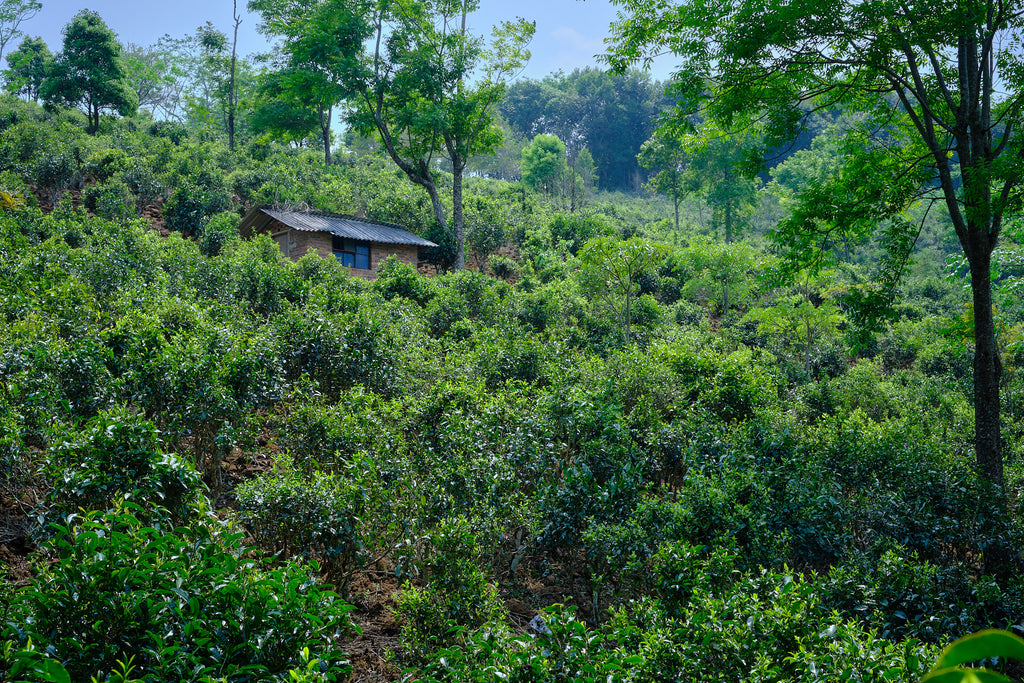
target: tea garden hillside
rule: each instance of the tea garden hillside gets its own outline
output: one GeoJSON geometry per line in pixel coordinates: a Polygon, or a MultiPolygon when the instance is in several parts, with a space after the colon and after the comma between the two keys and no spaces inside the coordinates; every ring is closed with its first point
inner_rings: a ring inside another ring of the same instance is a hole
{"type": "Polygon", "coordinates": [[[0,596],[0,679],[40,681],[611,681],[921,680],[948,642],[984,628],[1024,631],[1020,457],[1024,446],[1024,223],[1008,199],[989,279],[997,351],[1001,477],[994,479],[977,456],[974,303],[970,261],[927,176],[886,195],[897,170],[865,134],[872,121],[857,101],[805,108],[805,126],[783,147],[755,126],[729,128],[712,103],[687,120],[658,128],[685,100],[639,71],[588,69],[517,81],[514,66],[526,57],[529,21],[505,25],[486,46],[455,29],[472,6],[414,2],[420,21],[374,15],[375,4],[320,2],[297,6],[258,0],[249,9],[282,48],[267,62],[237,55],[229,32],[210,26],[145,48],[119,42],[97,13],[83,11],[67,26],[61,51],[29,36],[6,47],[8,93],[0,99],[0,596]],[[474,126],[443,129],[409,113],[429,100],[431,113],[474,107],[474,126]],[[341,21],[355,37],[382,32],[381,53],[357,39],[326,58],[320,49],[341,21]],[[102,48],[102,93],[78,59],[76,38],[102,48]],[[466,57],[466,69],[442,78],[425,46],[466,57]],[[403,83],[351,77],[375,58],[403,83]],[[341,139],[327,125],[344,101],[351,119],[341,139]],[[821,216],[828,197],[843,215],[821,216]],[[901,212],[876,211],[879,197],[901,212]]]}

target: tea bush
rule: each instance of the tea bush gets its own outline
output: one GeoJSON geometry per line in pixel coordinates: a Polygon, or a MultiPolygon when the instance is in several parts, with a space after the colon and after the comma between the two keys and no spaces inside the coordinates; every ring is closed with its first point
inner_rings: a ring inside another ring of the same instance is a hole
{"type": "Polygon", "coordinates": [[[456,641],[463,629],[474,630],[498,621],[502,615],[502,608],[495,587],[488,583],[485,575],[478,564],[480,552],[473,534],[465,519],[445,520],[436,531],[428,537],[417,569],[424,582],[422,589],[406,581],[399,597],[396,613],[404,622],[402,629],[403,640],[410,653],[419,658],[456,641]]]}
{"type": "Polygon", "coordinates": [[[130,500],[159,514],[168,513],[172,521],[181,522],[188,517],[200,486],[199,475],[191,465],[174,455],[161,453],[158,432],[152,424],[123,409],[103,413],[86,423],[83,430],[61,435],[50,450],[53,487],[48,495],[51,508],[48,515],[70,514],[80,510],[107,510],[120,501],[130,500]]]}
{"type": "Polygon", "coordinates": [[[290,467],[290,462],[278,462],[276,472],[264,474],[236,488],[241,520],[259,547],[284,559],[296,557],[317,561],[329,580],[339,585],[343,596],[347,596],[347,586],[352,573],[364,557],[364,546],[359,527],[359,519],[362,513],[360,492],[336,475],[318,472],[305,477],[290,467]]]}
{"type": "Polygon", "coordinates": [[[300,663],[305,647],[323,662],[333,681],[348,671],[344,654],[335,649],[336,638],[355,629],[347,613],[353,608],[319,585],[311,568],[292,562],[270,569],[262,561],[247,558],[239,535],[215,520],[200,518],[187,527],[148,526],[138,517],[139,507],[124,503],[115,511],[85,514],[53,528],[53,537],[46,545],[54,561],[43,568],[31,588],[17,593],[12,609],[22,646],[27,637],[65,664],[72,680],[84,680],[114,670],[120,662],[132,661],[145,681],[190,681],[213,675],[231,681],[273,681],[300,663]]]}
{"type": "Polygon", "coordinates": [[[122,182],[116,181],[88,187],[83,194],[84,203],[86,207],[96,215],[108,220],[117,221],[126,220],[135,216],[135,208],[136,202],[127,185],[122,182]]]}

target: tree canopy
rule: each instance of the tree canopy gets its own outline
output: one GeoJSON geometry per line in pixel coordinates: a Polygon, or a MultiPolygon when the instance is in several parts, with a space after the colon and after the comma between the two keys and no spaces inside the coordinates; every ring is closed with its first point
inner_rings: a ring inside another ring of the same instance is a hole
{"type": "Polygon", "coordinates": [[[63,50],[54,60],[50,75],[43,84],[41,94],[48,103],[84,107],[89,120],[89,131],[96,132],[99,127],[99,115],[102,110],[113,110],[123,115],[134,113],[138,106],[138,97],[134,91],[121,58],[121,46],[115,35],[98,14],[89,10],[82,10],[64,29],[63,50]]]}
{"type": "Polygon", "coordinates": [[[556,194],[563,177],[569,172],[566,161],[566,149],[564,143],[556,136],[548,134],[538,134],[533,138],[532,142],[523,149],[521,158],[523,179],[524,183],[547,194],[556,194]]]}
{"type": "Polygon", "coordinates": [[[46,77],[48,69],[53,57],[45,42],[39,37],[34,38],[26,37],[20,44],[18,48],[7,56],[7,60],[9,68],[6,74],[6,85],[8,90],[23,96],[32,101],[38,101],[42,84],[46,77]]]}
{"type": "Polygon", "coordinates": [[[662,87],[645,73],[634,71],[620,75],[612,74],[593,68],[575,69],[569,74],[557,73],[540,80],[525,79],[512,84],[500,107],[502,113],[516,134],[531,139],[540,133],[555,135],[565,143],[570,162],[574,162],[579,151],[586,146],[593,156],[601,188],[610,190],[640,191],[642,172],[636,158],[642,145],[653,132],[657,115],[668,102],[662,93],[662,87]]]}
{"type": "Polygon", "coordinates": [[[32,18],[38,13],[42,6],[38,0],[0,0],[0,56],[1,58],[8,43],[22,34],[20,27],[26,21],[32,18]]]}
{"type": "Polygon", "coordinates": [[[767,5],[759,0],[728,0],[718,3],[617,0],[623,11],[607,61],[620,72],[667,49],[681,60],[673,86],[679,97],[678,113],[688,115],[700,106],[726,127],[756,126],[764,134],[766,147],[791,141],[810,112],[833,108],[864,111],[866,118],[846,134],[844,169],[829,184],[812,183],[800,199],[805,208],[783,223],[776,235],[792,254],[801,254],[833,234],[886,231],[888,244],[912,246],[915,227],[906,211],[922,200],[946,206],[957,238],[970,265],[973,299],[975,355],[974,365],[975,447],[980,474],[991,482],[1002,483],[999,386],[1001,369],[993,319],[990,277],[992,253],[998,243],[1004,217],[1020,209],[1024,159],[1021,136],[1024,66],[1019,49],[1024,2],[988,0],[881,0],[825,2],[813,0],[767,5]]]}

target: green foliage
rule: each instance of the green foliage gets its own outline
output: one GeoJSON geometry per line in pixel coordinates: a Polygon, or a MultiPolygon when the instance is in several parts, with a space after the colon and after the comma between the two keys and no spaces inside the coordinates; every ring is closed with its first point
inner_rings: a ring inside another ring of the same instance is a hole
{"type": "Polygon", "coordinates": [[[51,658],[37,649],[30,639],[20,649],[15,649],[15,645],[13,640],[8,639],[3,642],[3,649],[0,653],[0,665],[10,678],[26,676],[31,676],[32,680],[44,683],[72,683],[67,671],[59,661],[51,658]]]}
{"type": "Polygon", "coordinates": [[[21,95],[34,102],[39,99],[43,82],[45,79],[53,57],[44,41],[40,37],[33,38],[26,36],[15,51],[7,55],[8,69],[6,73],[6,89],[10,92],[21,95]]]}
{"type": "Polygon", "coordinates": [[[85,191],[83,197],[85,206],[96,215],[109,220],[124,220],[135,217],[135,200],[128,187],[122,182],[109,182],[102,185],[96,185],[89,188],[85,191]]]}
{"type": "Polygon", "coordinates": [[[201,235],[204,225],[209,218],[215,214],[229,210],[230,201],[224,181],[211,175],[207,177],[206,182],[187,181],[176,189],[169,198],[164,208],[164,215],[168,228],[179,231],[190,236],[201,235]]]}
{"type": "Polygon", "coordinates": [[[159,434],[153,425],[122,409],[100,414],[86,424],[81,432],[63,435],[51,449],[50,466],[53,470],[54,485],[49,494],[51,513],[70,514],[80,510],[108,510],[120,501],[129,500],[141,506],[156,505],[155,514],[169,513],[172,521],[182,521],[190,515],[200,478],[195,469],[175,455],[162,453],[158,441],[159,434]]]}
{"type": "Polygon", "coordinates": [[[700,130],[684,136],[681,142],[682,151],[687,157],[682,183],[687,190],[702,197],[712,209],[712,228],[720,231],[725,243],[733,242],[742,232],[756,205],[759,181],[751,177],[748,158],[757,144],[750,134],[730,134],[705,122],[700,130]]]}
{"type": "Polygon", "coordinates": [[[146,527],[133,513],[138,509],[130,503],[110,513],[84,515],[56,528],[48,545],[56,557],[29,589],[18,594],[15,612],[32,618],[19,625],[35,642],[55,653],[75,681],[111,670],[131,656],[136,666],[159,680],[194,680],[205,675],[270,680],[298,664],[304,647],[318,654],[334,677],[346,672],[341,653],[335,650],[333,639],[354,628],[347,614],[352,608],[318,585],[307,567],[289,563],[277,569],[264,569],[260,561],[244,558],[239,535],[212,520],[199,520],[191,526],[174,529],[146,527]]]}
{"type": "Polygon", "coordinates": [[[979,632],[960,638],[947,647],[922,681],[957,683],[961,681],[983,681],[987,683],[1005,683],[1011,679],[1000,673],[986,668],[964,667],[964,664],[986,660],[1024,661],[1024,639],[1010,632],[991,629],[979,632]]]}
{"type": "Polygon", "coordinates": [[[363,554],[363,545],[358,526],[358,519],[361,514],[361,491],[337,476],[318,472],[306,478],[293,469],[287,461],[278,463],[278,471],[263,475],[239,487],[237,493],[242,521],[260,548],[286,559],[297,557],[316,560],[328,579],[340,586],[343,595],[347,595],[347,585],[363,554]]]}
{"type": "Polygon", "coordinates": [[[382,315],[362,310],[356,313],[331,315],[321,311],[307,309],[303,313],[291,312],[278,322],[280,338],[288,340],[289,349],[284,366],[285,376],[293,380],[304,374],[317,383],[319,391],[329,398],[336,399],[342,391],[358,384],[372,390],[388,394],[398,383],[396,363],[396,344],[395,333],[385,322],[382,315]]]}
{"type": "Polygon", "coordinates": [[[395,257],[390,257],[378,266],[377,275],[374,286],[384,298],[389,300],[397,296],[411,300],[421,305],[427,304],[434,294],[429,281],[419,276],[413,267],[399,261],[395,257]]]}
{"type": "MultiPolygon", "coordinates": [[[[392,259],[370,283],[312,252],[293,264],[267,236],[237,239],[238,202],[209,216],[199,208],[193,233],[164,236],[141,220],[107,220],[99,209],[108,195],[130,209],[159,208],[170,190],[213,189],[224,199],[305,204],[400,222],[419,234],[442,235],[428,197],[365,149],[325,168],[316,152],[262,141],[231,150],[215,139],[218,96],[212,94],[187,129],[110,119],[93,139],[69,113],[50,114],[31,103],[0,98],[0,186],[27,199],[0,211],[0,492],[10,509],[64,525],[33,537],[49,544],[32,564],[48,584],[0,596],[7,629],[0,676],[6,679],[14,657],[54,670],[66,659],[73,680],[327,680],[344,675],[334,627],[317,627],[335,609],[300,596],[323,592],[318,574],[369,606],[385,571],[403,580],[404,631],[394,645],[421,680],[915,680],[949,634],[1014,623],[1023,610],[1020,513],[980,484],[964,455],[971,447],[974,307],[965,305],[961,263],[948,281],[926,274],[954,245],[935,236],[939,220],[925,220],[918,265],[870,346],[852,348],[850,290],[875,291],[877,244],[851,242],[849,263],[792,284],[756,237],[724,245],[671,231],[669,202],[602,195],[583,211],[561,212],[539,203],[529,190],[486,178],[465,178],[466,223],[508,234],[515,260],[491,257],[497,278],[474,272],[425,276],[392,259]],[[658,257],[629,273],[618,295],[586,245],[595,238],[616,258],[639,243],[658,257]],[[549,633],[521,636],[501,607],[528,613],[559,593],[582,607],[543,611],[549,633]],[[64,198],[50,214],[35,207],[26,180],[43,192],[80,188],[86,208],[64,198]],[[203,516],[205,491],[226,521],[246,525],[239,539],[203,516]],[[630,335],[620,326],[624,296],[630,297],[630,335]],[[49,188],[39,185],[36,171],[53,161],[49,188]],[[29,618],[47,600],[45,629],[29,618]],[[803,330],[813,312],[810,352],[803,330]]],[[[1022,442],[1016,240],[1000,256],[993,277],[1002,364],[1004,447],[1013,453],[1022,442]]],[[[820,155],[797,160],[776,178],[797,189],[829,175],[820,155]]],[[[604,76],[581,74],[549,81],[597,88],[568,98],[613,97],[604,76]]],[[[754,216],[762,227],[789,214],[789,199],[754,216]]],[[[1019,498],[1021,467],[1009,465],[1006,501],[1019,498]]],[[[14,514],[8,533],[24,534],[30,522],[14,514]]]]}
{"type": "Polygon", "coordinates": [[[428,681],[488,680],[488,676],[511,680],[623,681],[664,680],[779,680],[789,677],[810,677],[825,681],[873,680],[916,681],[924,671],[923,661],[934,652],[914,640],[895,646],[856,626],[839,620],[821,620],[811,617],[813,601],[807,585],[787,574],[746,575],[732,581],[728,588],[708,592],[705,588],[687,611],[678,618],[668,617],[655,601],[642,601],[616,612],[604,628],[590,629],[569,609],[557,605],[542,612],[544,630],[527,638],[485,632],[459,645],[439,651],[426,668],[428,681]]]}
{"type": "Polygon", "coordinates": [[[403,638],[411,653],[420,658],[459,639],[462,629],[473,631],[500,619],[502,609],[495,587],[489,583],[477,563],[480,551],[465,519],[447,520],[427,539],[423,557],[418,568],[425,584],[421,589],[410,582],[405,582],[395,613],[403,619],[403,638]]]}
{"type": "Polygon", "coordinates": [[[124,116],[134,113],[139,103],[127,80],[127,75],[121,59],[121,47],[116,38],[97,13],[84,9],[65,27],[63,49],[54,59],[40,90],[40,96],[49,103],[62,104],[70,106],[84,106],[89,119],[89,132],[94,134],[98,131],[100,110],[111,109],[124,116]]]}
{"type": "Polygon", "coordinates": [[[217,256],[229,245],[238,240],[238,232],[237,228],[239,221],[237,214],[230,212],[223,212],[211,216],[202,229],[202,233],[200,237],[200,251],[206,256],[211,258],[217,256]]]}
{"type": "Polygon", "coordinates": [[[487,259],[488,268],[494,276],[507,281],[514,277],[518,274],[518,264],[512,259],[508,257],[499,255],[492,255],[487,259]]]}
{"type": "Polygon", "coordinates": [[[809,112],[839,107],[852,122],[842,134],[840,167],[810,174],[797,204],[774,232],[774,239],[791,259],[791,271],[820,266],[822,249],[829,253],[838,241],[875,239],[881,248],[877,275],[850,293],[857,344],[866,345],[866,331],[886,317],[895,286],[901,279],[932,207],[943,206],[948,217],[943,229],[969,262],[974,313],[975,454],[980,476],[997,486],[1003,485],[1004,464],[1001,443],[999,356],[990,273],[1003,222],[1021,208],[1016,189],[1024,170],[1011,160],[1023,143],[1019,131],[995,132],[991,122],[1017,111],[1024,83],[1018,57],[1003,39],[1020,31],[1023,22],[1017,13],[999,13],[991,2],[969,9],[953,4],[944,9],[957,19],[951,31],[934,25],[935,3],[913,3],[894,7],[884,1],[837,3],[824,12],[815,5],[763,7],[743,0],[710,9],[700,2],[668,7],[641,1],[621,17],[608,61],[620,72],[668,46],[681,61],[674,84],[679,104],[673,118],[680,125],[698,111],[729,130],[754,129],[764,137],[764,151],[789,143],[808,125],[809,112]],[[909,31],[916,37],[897,50],[888,37],[909,31]],[[998,91],[969,85],[987,79],[1005,84],[998,91]],[[936,130],[959,131],[949,138],[935,134],[936,130]],[[968,139],[978,141],[964,158],[968,139]],[[844,26],[841,37],[834,32],[836,21],[844,26]]]}
{"type": "Polygon", "coordinates": [[[654,172],[645,186],[653,192],[667,194],[672,199],[675,217],[675,230],[679,231],[679,204],[686,191],[684,168],[687,158],[687,153],[678,137],[668,134],[656,132],[641,148],[638,158],[640,165],[654,172]]]}
{"type": "Polygon", "coordinates": [[[523,178],[524,183],[549,195],[554,195],[560,192],[562,179],[568,172],[565,145],[559,138],[553,135],[539,134],[533,138],[532,142],[523,149],[521,159],[523,178]]]}
{"type": "Polygon", "coordinates": [[[581,279],[584,288],[599,301],[606,302],[612,309],[628,335],[632,321],[632,303],[640,287],[635,283],[641,273],[657,265],[667,252],[663,247],[640,238],[635,237],[628,240],[618,241],[611,238],[596,238],[587,242],[580,254],[582,266],[581,279]]]}
{"type": "Polygon", "coordinates": [[[325,138],[325,158],[329,161],[328,136],[330,107],[346,93],[353,96],[348,120],[359,134],[378,136],[386,153],[408,179],[428,192],[435,223],[442,232],[449,233],[454,247],[453,264],[456,269],[464,268],[463,173],[472,156],[492,151],[501,144],[501,130],[494,121],[494,111],[505,92],[505,84],[530,58],[526,47],[534,31],[534,24],[518,18],[495,27],[490,44],[466,31],[466,17],[478,8],[477,2],[459,6],[421,2],[406,10],[384,5],[353,6],[331,1],[314,7],[286,7],[274,2],[256,2],[253,7],[262,14],[266,33],[284,36],[290,71],[281,78],[287,92],[294,92],[300,100],[317,103],[325,138]],[[441,202],[431,161],[441,153],[451,162],[453,180],[451,223],[441,202]],[[484,77],[471,83],[473,72],[481,73],[484,77]]]}
{"type": "Polygon", "coordinates": [[[725,316],[732,307],[741,307],[747,305],[759,279],[772,265],[750,245],[743,242],[728,244],[717,243],[702,239],[695,239],[686,248],[676,252],[660,269],[666,275],[659,285],[664,297],[666,288],[678,287],[679,295],[695,303],[712,307],[725,316]]]}
{"type": "Polygon", "coordinates": [[[501,105],[501,111],[515,134],[529,140],[538,134],[555,135],[571,148],[569,156],[574,160],[577,176],[585,176],[579,157],[585,148],[593,160],[597,177],[595,185],[607,190],[635,193],[640,191],[643,174],[636,160],[643,143],[650,138],[659,114],[667,102],[660,84],[645,73],[636,70],[625,74],[615,74],[593,67],[584,67],[567,73],[559,72],[548,75],[541,80],[521,79],[509,86],[509,91],[501,105]]]}

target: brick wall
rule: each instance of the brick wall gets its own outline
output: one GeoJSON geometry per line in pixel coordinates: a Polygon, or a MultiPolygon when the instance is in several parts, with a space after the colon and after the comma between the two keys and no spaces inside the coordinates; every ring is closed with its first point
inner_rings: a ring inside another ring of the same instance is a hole
{"type": "MultiPolygon", "coordinates": [[[[330,234],[295,230],[290,230],[285,234],[279,235],[275,240],[285,255],[296,261],[306,254],[311,247],[323,258],[334,258],[332,248],[332,238],[330,234]]],[[[418,247],[411,245],[402,245],[371,243],[371,270],[350,268],[351,275],[374,280],[379,265],[391,255],[396,256],[398,260],[416,267],[418,260],[418,247]]],[[[285,227],[275,221],[271,226],[272,233],[285,227]]]]}
{"type": "Polygon", "coordinates": [[[289,255],[294,260],[298,260],[312,247],[322,258],[333,258],[332,245],[332,239],[331,234],[292,230],[288,232],[289,244],[289,255]]]}
{"type": "Polygon", "coordinates": [[[406,263],[415,267],[418,261],[418,247],[414,245],[398,245],[392,244],[388,245],[375,243],[371,245],[371,266],[372,270],[377,270],[380,264],[390,256],[393,255],[401,262],[406,263]]]}

